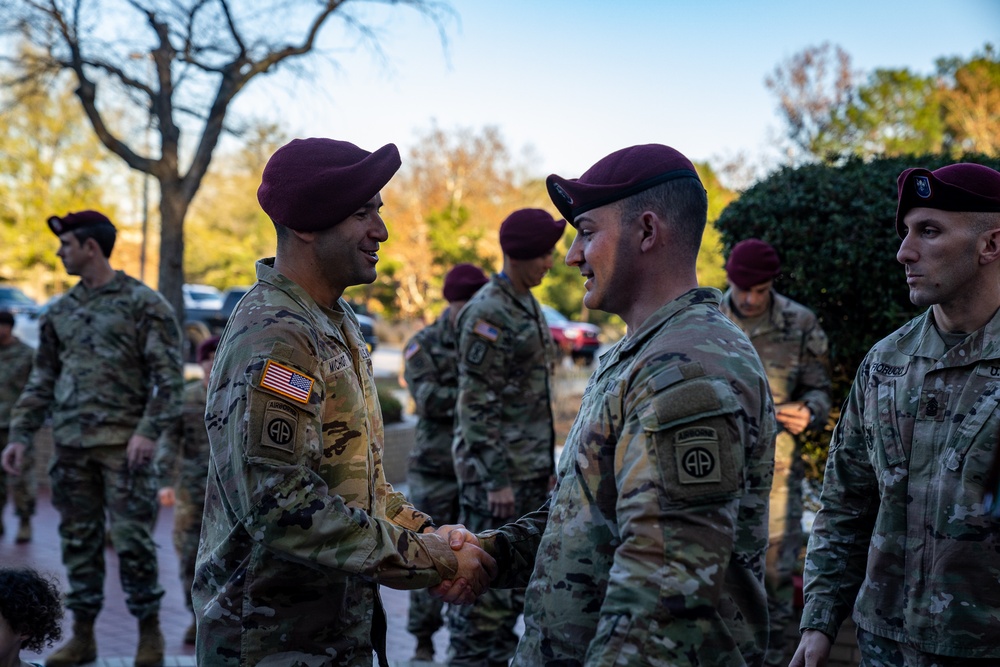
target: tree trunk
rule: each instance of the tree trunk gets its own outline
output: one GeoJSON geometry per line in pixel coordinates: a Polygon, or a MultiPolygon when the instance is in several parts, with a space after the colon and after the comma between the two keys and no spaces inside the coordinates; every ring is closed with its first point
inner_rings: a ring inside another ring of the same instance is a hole
{"type": "Polygon", "coordinates": [[[161,198],[160,203],[161,233],[158,289],[173,307],[177,315],[179,323],[183,326],[185,318],[182,289],[184,281],[184,271],[183,267],[184,251],[183,223],[190,203],[184,195],[180,181],[161,182],[161,198]]]}

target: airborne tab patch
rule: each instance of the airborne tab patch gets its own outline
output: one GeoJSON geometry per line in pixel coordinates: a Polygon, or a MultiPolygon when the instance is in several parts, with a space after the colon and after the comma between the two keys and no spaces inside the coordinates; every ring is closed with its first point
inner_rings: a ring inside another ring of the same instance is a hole
{"type": "Polygon", "coordinates": [[[268,389],[303,404],[308,403],[314,383],[313,379],[273,360],[267,360],[260,382],[260,388],[268,389]]]}
{"type": "Polygon", "coordinates": [[[482,319],[478,320],[473,329],[474,333],[492,342],[496,342],[500,334],[500,329],[494,325],[482,319]]]}
{"type": "Polygon", "coordinates": [[[294,409],[278,400],[267,401],[263,422],[263,431],[261,435],[261,445],[274,448],[290,453],[294,452],[294,446],[298,420],[298,416],[294,409]]]}

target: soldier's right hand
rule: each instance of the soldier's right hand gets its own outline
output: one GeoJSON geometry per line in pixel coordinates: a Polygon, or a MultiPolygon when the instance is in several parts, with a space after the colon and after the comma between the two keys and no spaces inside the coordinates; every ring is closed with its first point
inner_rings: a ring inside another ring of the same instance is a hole
{"type": "Polygon", "coordinates": [[[431,589],[432,594],[450,604],[463,605],[472,604],[489,586],[490,581],[496,576],[497,568],[495,560],[487,553],[470,542],[466,542],[455,554],[458,561],[458,568],[454,580],[445,582],[431,589]]]}
{"type": "Polygon", "coordinates": [[[4,471],[12,475],[20,475],[23,463],[23,458],[25,447],[23,443],[17,442],[10,442],[4,449],[0,458],[4,471]]]}
{"type": "Polygon", "coordinates": [[[831,651],[832,641],[830,637],[821,631],[810,629],[805,629],[802,634],[800,642],[788,667],[825,667],[831,651]]]}

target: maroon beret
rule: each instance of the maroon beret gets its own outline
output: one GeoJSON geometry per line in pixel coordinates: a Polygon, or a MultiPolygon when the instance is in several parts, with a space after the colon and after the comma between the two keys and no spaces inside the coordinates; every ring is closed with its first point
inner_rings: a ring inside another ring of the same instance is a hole
{"type": "Polygon", "coordinates": [[[47,221],[49,227],[56,235],[60,235],[78,228],[88,226],[105,224],[114,227],[113,223],[102,213],[92,210],[86,210],[82,211],[69,213],[62,217],[56,216],[49,217],[47,221]]]}
{"type": "Polygon", "coordinates": [[[746,290],[771,280],[775,278],[780,272],[780,262],[776,250],[769,244],[758,239],[747,239],[736,244],[730,254],[725,267],[729,281],[739,289],[746,290]]]}
{"type": "Polygon", "coordinates": [[[198,346],[196,352],[196,361],[200,363],[206,360],[209,355],[217,351],[221,338],[218,336],[212,336],[202,341],[198,346]]]}
{"type": "Polygon", "coordinates": [[[318,231],[327,229],[343,221],[369,201],[386,185],[401,165],[398,149],[394,144],[387,144],[373,153],[364,150],[348,142],[322,138],[294,139],[276,151],[266,163],[257,195],[261,207],[274,223],[299,231],[318,231]]]}
{"type": "Polygon", "coordinates": [[[919,207],[958,212],[1000,212],[1000,172],[982,165],[971,163],[958,163],[931,171],[921,168],[912,168],[904,170],[897,179],[898,191],[898,204],[896,216],[896,227],[898,235],[902,238],[905,232],[903,222],[910,209],[919,207]]]}
{"type": "Polygon", "coordinates": [[[443,288],[443,296],[448,302],[459,301],[467,301],[484,285],[490,280],[479,266],[467,263],[456,264],[446,275],[443,288]]]}
{"type": "Polygon", "coordinates": [[[552,215],[543,209],[525,208],[511,213],[501,224],[499,235],[500,245],[504,254],[514,259],[523,260],[530,260],[550,253],[563,234],[566,221],[554,219],[552,215]]]}
{"type": "Polygon", "coordinates": [[[573,225],[576,217],[587,211],[621,200],[663,183],[680,178],[692,178],[701,182],[693,165],[683,154],[668,146],[657,144],[636,145],[614,152],[597,162],[578,179],[565,179],[552,173],[545,181],[551,199],[562,215],[573,225]]]}

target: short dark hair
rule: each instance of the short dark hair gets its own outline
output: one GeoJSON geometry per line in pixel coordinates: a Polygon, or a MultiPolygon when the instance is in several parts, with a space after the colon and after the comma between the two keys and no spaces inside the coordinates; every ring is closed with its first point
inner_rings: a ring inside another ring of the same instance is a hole
{"type": "Polygon", "coordinates": [[[38,653],[46,646],[50,646],[61,637],[61,620],[64,613],[59,590],[53,581],[30,568],[0,568],[0,613],[9,624],[14,634],[26,636],[21,648],[38,653]]]}
{"type": "Polygon", "coordinates": [[[112,224],[100,224],[86,225],[75,228],[70,231],[82,246],[90,237],[95,240],[105,258],[110,258],[116,239],[116,229],[112,224]]]}
{"type": "Polygon", "coordinates": [[[651,211],[674,225],[685,248],[696,258],[699,249],[707,219],[707,194],[700,181],[694,178],[680,178],[660,184],[624,199],[618,203],[622,224],[628,224],[646,211],[651,211]]]}

